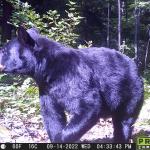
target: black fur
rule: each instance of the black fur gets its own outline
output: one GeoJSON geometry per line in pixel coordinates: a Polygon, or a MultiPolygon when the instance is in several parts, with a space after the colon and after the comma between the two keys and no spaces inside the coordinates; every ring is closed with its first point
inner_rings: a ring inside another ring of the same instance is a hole
{"type": "Polygon", "coordinates": [[[70,48],[44,37],[40,36],[38,32],[33,29],[25,30],[24,28],[20,27],[18,31],[18,36],[9,42],[1,49],[0,56],[0,69],[6,73],[12,73],[28,75],[34,79],[39,87],[41,110],[47,132],[52,143],[53,142],[75,142],[93,126],[95,125],[100,117],[106,117],[111,116],[113,120],[114,130],[114,142],[128,142],[131,137],[132,129],[133,124],[137,118],[143,102],[143,84],[142,80],[138,74],[137,68],[133,60],[126,56],[112,49],[101,47],[102,48],[92,47],[94,48],[76,49],[70,48]],[[66,117],[64,110],[73,115],[69,123],[66,122],[66,117]]]}

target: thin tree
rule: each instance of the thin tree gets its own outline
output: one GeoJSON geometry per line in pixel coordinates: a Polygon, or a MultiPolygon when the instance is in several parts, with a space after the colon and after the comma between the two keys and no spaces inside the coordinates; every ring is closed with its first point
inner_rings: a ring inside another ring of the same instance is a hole
{"type": "Polygon", "coordinates": [[[121,0],[118,0],[118,49],[120,52],[121,48],[121,22],[122,18],[121,9],[121,0]]]}
{"type": "Polygon", "coordinates": [[[110,4],[108,0],[107,13],[107,47],[111,46],[110,45],[110,4]]]}
{"type": "Polygon", "coordinates": [[[135,37],[134,41],[135,55],[135,60],[136,62],[140,73],[143,74],[145,68],[144,64],[145,66],[145,64],[141,56],[141,53],[139,47],[139,39],[140,35],[139,37],[140,31],[140,18],[141,8],[139,6],[139,0],[135,0],[135,12],[134,10],[135,18],[135,37]]]}
{"type": "MultiPolygon", "coordinates": [[[[126,35],[128,31],[127,32],[128,19],[128,1],[126,0],[124,0],[125,10],[125,23],[126,27],[125,31],[126,35]]],[[[127,38],[125,34],[125,42],[127,38]]]]}
{"type": "Polygon", "coordinates": [[[147,60],[149,52],[150,42],[150,25],[148,28],[148,33],[149,37],[146,49],[145,60],[145,70],[147,66],[147,60]]]}
{"type": "Polygon", "coordinates": [[[137,0],[135,0],[135,8],[134,12],[135,18],[135,36],[134,41],[135,55],[135,59],[139,65],[139,36],[140,22],[140,8],[138,6],[137,0]]]}

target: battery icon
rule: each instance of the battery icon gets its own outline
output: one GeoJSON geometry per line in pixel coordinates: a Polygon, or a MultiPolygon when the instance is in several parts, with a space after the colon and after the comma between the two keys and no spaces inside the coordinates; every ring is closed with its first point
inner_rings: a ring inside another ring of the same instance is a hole
{"type": "Polygon", "coordinates": [[[5,149],[6,149],[6,145],[5,144],[1,144],[0,147],[2,150],[5,149]]]}

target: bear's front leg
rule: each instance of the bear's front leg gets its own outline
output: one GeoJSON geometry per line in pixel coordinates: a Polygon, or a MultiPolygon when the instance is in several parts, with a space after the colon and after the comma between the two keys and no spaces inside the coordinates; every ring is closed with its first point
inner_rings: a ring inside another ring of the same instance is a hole
{"type": "Polygon", "coordinates": [[[97,110],[96,106],[94,107],[93,105],[88,107],[83,108],[79,114],[75,114],[71,119],[67,126],[63,129],[61,133],[60,133],[56,136],[55,141],[57,141],[61,143],[76,142],[80,139],[83,135],[84,134],[93,126],[95,125],[99,118],[98,115],[99,114],[97,110]]]}
{"type": "Polygon", "coordinates": [[[45,127],[47,131],[49,137],[52,143],[60,142],[60,139],[56,140],[56,136],[60,133],[62,132],[62,130],[66,125],[66,117],[64,112],[62,108],[57,104],[56,105],[56,101],[53,101],[49,95],[40,95],[41,112],[44,120],[45,127]]]}

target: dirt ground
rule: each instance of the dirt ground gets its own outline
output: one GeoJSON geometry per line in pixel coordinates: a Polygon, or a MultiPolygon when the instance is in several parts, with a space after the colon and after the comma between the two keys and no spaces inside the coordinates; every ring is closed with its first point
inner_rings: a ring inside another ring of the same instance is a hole
{"type": "MultiPolygon", "coordinates": [[[[5,142],[15,143],[13,142],[22,143],[46,143],[50,142],[47,135],[46,131],[43,126],[42,119],[41,117],[37,117],[31,116],[26,118],[25,116],[20,116],[18,111],[18,114],[13,114],[13,110],[10,110],[10,113],[4,114],[6,113],[0,113],[0,143],[5,142]]],[[[105,120],[104,119],[100,119],[98,123],[81,138],[79,142],[102,143],[108,142],[106,143],[112,142],[113,134],[112,118],[109,118],[105,120]]],[[[142,109],[138,119],[134,125],[133,137],[141,135],[150,136],[150,100],[146,100],[146,101],[142,109]]]]}

